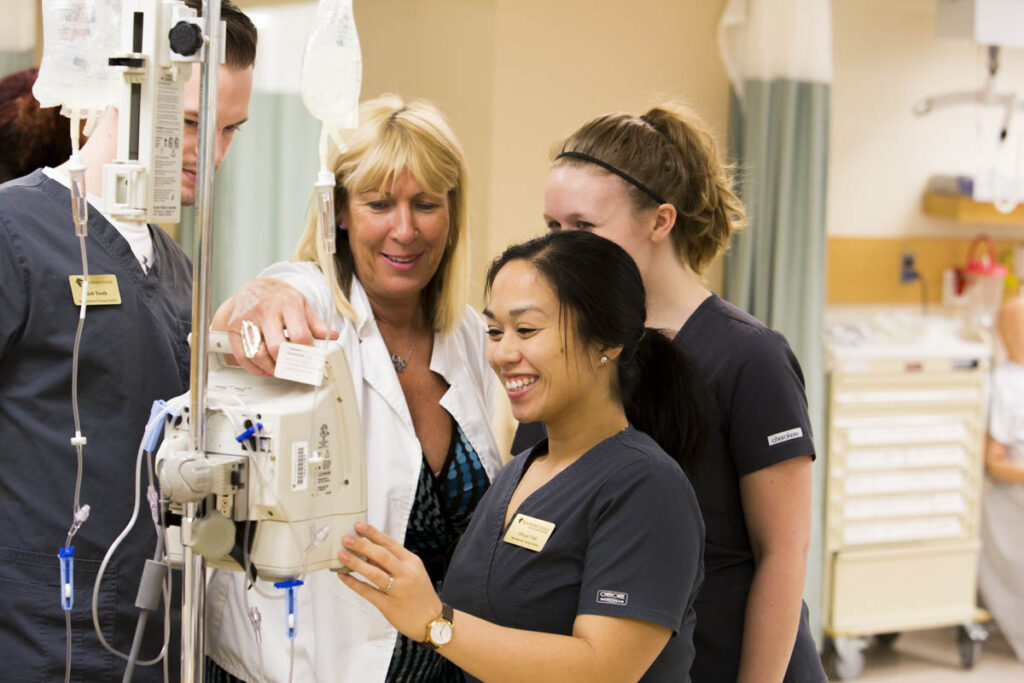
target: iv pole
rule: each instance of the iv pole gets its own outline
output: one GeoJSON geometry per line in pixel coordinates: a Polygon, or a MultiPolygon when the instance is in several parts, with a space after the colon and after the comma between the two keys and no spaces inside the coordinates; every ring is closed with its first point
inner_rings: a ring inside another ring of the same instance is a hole
{"type": "MultiPolygon", "coordinates": [[[[202,0],[206,49],[201,67],[196,188],[196,225],[194,243],[191,362],[190,367],[190,406],[189,432],[190,450],[206,455],[205,426],[208,370],[208,332],[210,316],[210,284],[211,270],[217,99],[217,80],[220,54],[219,33],[221,6],[220,0],[202,0]]],[[[189,503],[185,505],[181,528],[183,551],[183,586],[181,620],[181,679],[183,683],[202,683],[204,675],[205,568],[203,558],[192,551],[192,527],[202,503],[189,503]]]]}

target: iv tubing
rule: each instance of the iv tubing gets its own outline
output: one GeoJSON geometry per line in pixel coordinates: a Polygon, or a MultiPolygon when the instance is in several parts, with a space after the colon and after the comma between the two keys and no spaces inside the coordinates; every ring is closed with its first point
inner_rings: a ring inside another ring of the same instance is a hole
{"type": "MultiPolygon", "coordinates": [[[[82,435],[78,398],[78,374],[81,338],[87,309],[88,283],[88,268],[87,249],[85,240],[87,232],[87,206],[84,174],[85,168],[79,157],[78,131],[80,111],[74,110],[71,117],[70,133],[72,149],[69,166],[72,212],[75,233],[78,237],[83,270],[81,303],[72,356],[71,396],[75,435],[70,441],[75,446],[77,463],[71,526],[68,531],[65,543],[65,549],[69,548],[75,534],[88,517],[89,507],[80,507],[80,501],[84,464],[83,450],[86,440],[82,435]]],[[[71,663],[71,629],[70,610],[66,610],[66,648],[65,683],[70,683],[71,663]]]]}

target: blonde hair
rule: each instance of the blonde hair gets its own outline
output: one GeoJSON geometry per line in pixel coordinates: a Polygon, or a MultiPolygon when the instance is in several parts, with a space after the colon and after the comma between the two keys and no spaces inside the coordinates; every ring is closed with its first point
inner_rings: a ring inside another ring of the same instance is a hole
{"type": "MultiPolygon", "coordinates": [[[[461,146],[441,113],[427,101],[404,102],[398,95],[388,94],[366,102],[360,108],[360,126],[347,140],[347,149],[340,151],[335,147],[328,157],[328,168],[336,175],[335,214],[338,222],[347,210],[349,194],[371,191],[390,191],[400,174],[406,169],[425,192],[448,198],[449,222],[447,243],[436,273],[421,293],[426,317],[437,331],[450,332],[464,315],[468,284],[467,185],[467,169],[461,146]]],[[[332,288],[335,303],[350,319],[353,315],[349,297],[354,268],[350,247],[344,235],[338,235],[336,261],[338,274],[332,288]]],[[[306,226],[292,257],[292,261],[314,261],[326,274],[328,262],[315,211],[310,211],[306,226]]]]}
{"type": "MultiPolygon", "coordinates": [[[[645,186],[676,208],[677,217],[671,236],[680,260],[700,275],[719,253],[727,249],[731,233],[745,224],[745,213],[741,202],[734,190],[733,170],[719,161],[716,143],[707,127],[695,113],[680,105],[660,105],[639,116],[618,113],[601,116],[585,124],[565,140],[555,153],[574,152],[591,156],[623,172],[645,186]]],[[[637,211],[655,206],[659,203],[634,185],[626,183],[637,211]]],[[[556,164],[584,165],[590,163],[572,156],[554,160],[556,164]]]]}

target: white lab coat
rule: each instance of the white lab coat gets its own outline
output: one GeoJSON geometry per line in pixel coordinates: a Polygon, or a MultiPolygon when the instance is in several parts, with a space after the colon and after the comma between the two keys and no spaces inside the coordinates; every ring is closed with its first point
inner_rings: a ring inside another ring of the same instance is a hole
{"type": "MultiPolygon", "coordinates": [[[[354,279],[350,299],[357,316],[355,323],[335,313],[332,321],[348,359],[362,418],[367,460],[368,522],[397,539],[404,538],[422,462],[422,449],[415,434],[408,406],[362,285],[354,279]]],[[[342,584],[332,571],[312,572],[297,593],[297,629],[293,680],[364,683],[384,680],[398,633],[371,605],[342,584]]],[[[467,307],[466,313],[451,334],[435,334],[430,367],[450,384],[440,403],[454,417],[477,452],[490,480],[502,464],[491,426],[496,380],[485,359],[485,328],[481,316],[467,307]]],[[[213,571],[207,586],[206,652],[231,674],[252,682],[261,680],[258,648],[243,600],[243,575],[233,572],[213,571]]],[[[288,681],[290,644],[286,636],[283,599],[271,600],[249,590],[249,603],[260,608],[264,667],[267,681],[288,681]]],[[[284,280],[304,293],[311,306],[327,322],[331,304],[329,291],[319,269],[312,263],[279,263],[271,266],[260,275],[284,280]]],[[[261,584],[267,592],[279,592],[269,584],[261,584]]]]}
{"type": "MultiPolygon", "coordinates": [[[[981,531],[982,548],[979,563],[979,587],[986,605],[998,622],[1007,640],[1020,660],[1024,661],[1024,546],[1020,530],[1024,522],[1024,485],[997,481],[988,477],[982,500],[983,508],[981,531]]],[[[996,367],[992,375],[989,422],[989,432],[993,438],[1006,446],[1008,460],[1024,464],[1024,366],[1007,362],[996,367]]]]}

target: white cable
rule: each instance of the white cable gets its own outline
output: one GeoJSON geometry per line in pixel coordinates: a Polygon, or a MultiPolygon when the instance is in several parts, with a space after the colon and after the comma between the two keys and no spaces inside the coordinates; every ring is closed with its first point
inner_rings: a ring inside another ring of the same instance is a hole
{"type": "MultiPolygon", "coordinates": [[[[99,622],[98,609],[100,587],[108,564],[117,548],[130,532],[137,520],[140,507],[141,481],[141,467],[146,444],[157,426],[162,424],[167,416],[180,411],[183,397],[170,400],[162,411],[152,418],[146,426],[137,454],[135,472],[135,484],[133,512],[127,524],[109,547],[100,565],[94,585],[92,600],[92,617],[95,632],[101,644],[107,651],[125,661],[129,660],[129,655],[122,653],[109,644],[102,632],[99,622]]],[[[166,654],[170,630],[165,628],[164,646],[160,653],[152,660],[137,662],[141,666],[150,666],[159,662],[166,654]]],[[[169,610],[169,601],[165,598],[165,610],[169,610]]]]}
{"type": "Polygon", "coordinates": [[[992,163],[993,199],[993,204],[997,211],[1003,214],[1008,214],[1014,211],[1020,202],[1022,189],[1021,138],[1016,129],[1012,124],[1015,111],[1020,98],[1016,94],[1008,105],[1000,129],[1000,137],[992,163]],[[1013,172],[1003,184],[998,168],[1001,150],[1007,150],[1007,154],[1013,154],[1013,172]],[[1010,141],[1011,134],[1016,138],[1015,143],[1010,141]]]}

